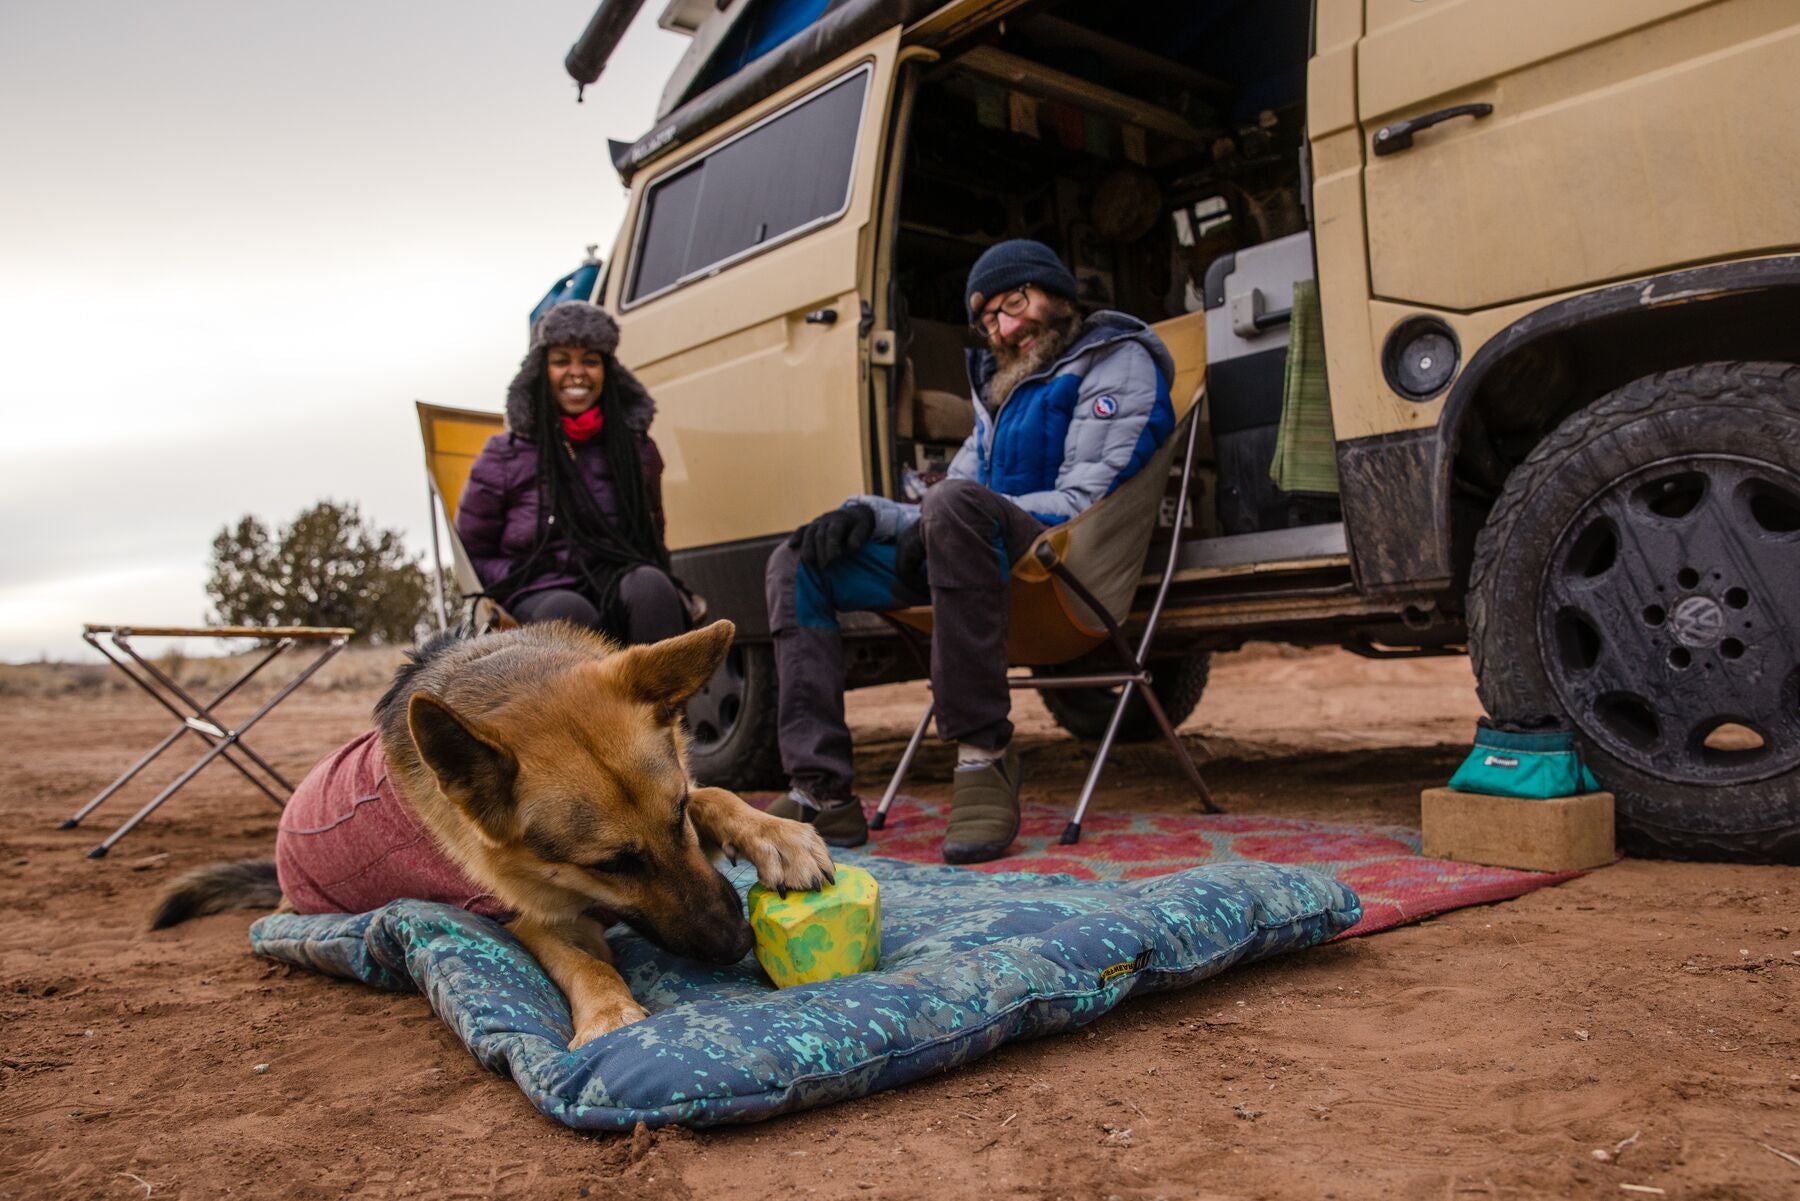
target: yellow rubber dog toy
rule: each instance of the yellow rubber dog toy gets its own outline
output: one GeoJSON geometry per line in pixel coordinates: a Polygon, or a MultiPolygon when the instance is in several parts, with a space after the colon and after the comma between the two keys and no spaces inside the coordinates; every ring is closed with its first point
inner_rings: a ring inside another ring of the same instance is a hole
{"type": "Polygon", "coordinates": [[[879,886],[873,877],[861,868],[838,865],[834,883],[815,891],[789,892],[785,898],[757,883],[748,892],[749,919],[755,938],[755,956],[776,986],[783,988],[866,972],[878,966],[880,954],[879,886]]]}

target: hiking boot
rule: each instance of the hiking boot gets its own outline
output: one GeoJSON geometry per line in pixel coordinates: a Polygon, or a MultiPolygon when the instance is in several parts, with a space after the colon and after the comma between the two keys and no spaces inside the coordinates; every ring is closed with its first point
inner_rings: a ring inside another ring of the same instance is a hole
{"type": "Polygon", "coordinates": [[[943,853],[945,863],[964,864],[986,862],[1003,856],[1020,829],[1019,789],[1022,770],[1018,752],[1010,745],[1000,759],[985,764],[957,766],[953,774],[953,797],[943,853]]]}
{"type": "Polygon", "coordinates": [[[791,789],[787,793],[771,802],[766,810],[770,815],[813,825],[827,845],[840,848],[853,848],[867,843],[869,830],[860,800],[854,798],[817,802],[808,797],[803,800],[798,789],[791,789]]]}
{"type": "Polygon", "coordinates": [[[790,791],[772,800],[765,810],[771,816],[810,824],[816,815],[817,808],[801,800],[796,790],[790,791]]]}

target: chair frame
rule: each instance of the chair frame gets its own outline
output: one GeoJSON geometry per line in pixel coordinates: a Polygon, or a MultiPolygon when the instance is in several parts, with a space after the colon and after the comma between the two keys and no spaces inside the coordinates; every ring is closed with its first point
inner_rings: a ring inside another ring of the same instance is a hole
{"type": "MultiPolygon", "coordinates": [[[[1056,677],[1007,676],[1012,690],[1118,686],[1122,688],[1071,818],[1059,838],[1064,846],[1079,842],[1082,824],[1134,691],[1139,690],[1206,813],[1220,813],[1200,772],[1150,686],[1149,660],[1161,614],[1176,573],[1199,431],[1198,416],[1189,415],[1171,539],[1154,600],[1135,651],[1120,623],[1066,564],[1048,539],[1040,541],[1034,550],[1035,560],[1099,617],[1122,666],[1117,670],[1056,677]]],[[[882,829],[935,713],[935,699],[924,709],[870,824],[873,829],[882,829]]],[[[929,677],[929,667],[920,648],[922,635],[890,617],[888,621],[929,677]]]]}
{"type": "Polygon", "coordinates": [[[433,571],[434,609],[440,633],[452,628],[445,586],[445,574],[441,539],[447,537],[451,550],[451,572],[465,601],[480,592],[482,585],[456,531],[452,501],[441,493],[432,460],[437,453],[435,422],[439,417],[492,422],[497,432],[504,429],[502,414],[427,404],[422,401],[415,404],[421,427],[421,440],[427,484],[427,501],[433,571]]]}

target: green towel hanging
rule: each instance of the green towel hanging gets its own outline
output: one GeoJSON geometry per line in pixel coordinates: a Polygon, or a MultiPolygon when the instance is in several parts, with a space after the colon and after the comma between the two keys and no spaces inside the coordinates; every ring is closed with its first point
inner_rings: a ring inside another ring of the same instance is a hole
{"type": "Polygon", "coordinates": [[[1283,404],[1276,448],[1271,467],[1271,477],[1281,491],[1295,493],[1337,494],[1339,487],[1327,375],[1320,304],[1316,280],[1302,280],[1294,285],[1283,404]]]}

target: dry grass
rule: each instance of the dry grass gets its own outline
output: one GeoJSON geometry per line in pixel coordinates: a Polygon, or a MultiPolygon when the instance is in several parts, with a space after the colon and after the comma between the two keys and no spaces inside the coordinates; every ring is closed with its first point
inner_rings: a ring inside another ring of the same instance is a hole
{"type": "MultiPolygon", "coordinates": [[[[113,667],[101,662],[45,662],[24,664],[0,664],[0,698],[42,698],[62,696],[96,696],[137,690],[135,686],[113,667]]],[[[307,685],[308,689],[345,690],[378,690],[385,687],[402,659],[404,647],[352,647],[342,651],[317,672],[307,685]]],[[[236,678],[255,657],[247,653],[221,656],[191,656],[171,648],[151,660],[190,693],[215,692],[236,678]]],[[[273,662],[237,695],[247,698],[269,695],[311,657],[305,647],[296,647],[273,662]]]]}

